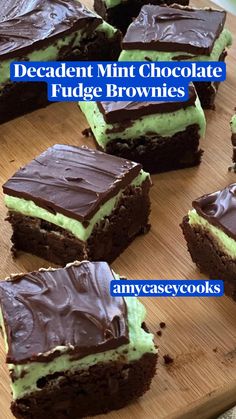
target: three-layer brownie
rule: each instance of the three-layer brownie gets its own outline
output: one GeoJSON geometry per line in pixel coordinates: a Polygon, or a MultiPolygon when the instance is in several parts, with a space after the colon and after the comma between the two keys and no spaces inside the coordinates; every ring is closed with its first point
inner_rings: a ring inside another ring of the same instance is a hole
{"type": "MultiPolygon", "coordinates": [[[[118,60],[125,61],[193,61],[224,61],[227,54],[227,48],[232,44],[232,36],[230,32],[224,28],[226,17],[226,12],[210,8],[200,9],[175,5],[168,7],[162,7],[150,5],[145,5],[141,10],[140,14],[129,27],[122,44],[123,50],[118,60]]],[[[195,84],[201,103],[204,108],[214,108],[214,102],[219,83],[211,82],[196,82],[195,84]]]]}
{"type": "Polygon", "coordinates": [[[146,311],[143,305],[134,297],[111,297],[110,286],[112,280],[119,281],[119,277],[113,273],[105,262],[90,263],[86,261],[81,263],[76,262],[63,268],[55,270],[51,269],[16,275],[0,283],[0,325],[4,336],[6,351],[6,361],[10,372],[13,401],[11,407],[13,414],[19,419],[33,419],[58,418],[62,419],[87,417],[120,408],[141,396],[148,390],[156,369],[157,352],[153,342],[153,335],[148,332],[144,323],[146,311]]]}
{"type": "Polygon", "coordinates": [[[181,226],[192,258],[202,272],[207,274],[212,279],[220,279],[225,281],[225,292],[236,301],[236,184],[232,184],[222,190],[209,194],[203,196],[193,201],[193,208],[184,219],[181,226]]]}
{"type": "Polygon", "coordinates": [[[119,57],[121,37],[120,33],[94,13],[76,0],[9,0],[0,8],[0,124],[14,117],[48,104],[46,84],[30,82],[15,83],[10,81],[10,62],[15,61],[41,61],[72,60],[76,61],[97,60],[115,60],[119,57]]]}
{"type": "Polygon", "coordinates": [[[185,102],[80,102],[80,107],[84,114],[90,126],[98,148],[108,153],[133,160],[142,164],[145,170],[151,173],[161,172],[194,166],[200,164],[202,152],[199,148],[199,141],[205,132],[205,117],[195,90],[193,86],[189,87],[189,99],[185,102]]]}
{"type": "Polygon", "coordinates": [[[149,191],[151,183],[149,174],[143,171],[140,164],[116,157],[89,148],[64,145],[55,145],[47,150],[13,175],[3,186],[5,197],[5,203],[8,209],[8,217],[13,229],[12,241],[14,250],[22,250],[36,255],[62,266],[75,260],[98,260],[113,261],[128,245],[138,234],[147,232],[149,227],[148,220],[150,209],[149,191]]]}
{"type": "Polygon", "coordinates": [[[104,20],[118,28],[124,33],[125,33],[128,27],[132,22],[135,17],[137,17],[143,5],[151,3],[151,4],[160,5],[166,4],[169,5],[176,3],[183,5],[188,5],[190,0],[125,0],[127,1],[119,0],[94,0],[94,9],[104,20]]]}

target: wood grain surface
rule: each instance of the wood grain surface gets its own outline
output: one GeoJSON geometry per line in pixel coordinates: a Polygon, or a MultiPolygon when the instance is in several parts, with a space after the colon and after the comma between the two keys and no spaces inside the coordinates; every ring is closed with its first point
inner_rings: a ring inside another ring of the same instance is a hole
{"type": "MultiPolygon", "coordinates": [[[[142,299],[148,310],[148,323],[153,334],[159,329],[159,321],[165,321],[167,326],[161,337],[155,336],[156,343],[159,347],[159,362],[157,372],[150,391],[136,403],[118,412],[113,412],[103,417],[114,419],[119,418],[158,419],[169,418],[196,419],[213,418],[236,403],[236,304],[224,297],[219,299],[142,299]],[[175,359],[171,366],[164,366],[163,355],[169,353],[175,359]]],[[[218,94],[215,111],[207,112],[207,136],[202,142],[202,147],[205,151],[201,167],[153,176],[154,185],[151,192],[152,206],[151,222],[152,228],[148,235],[137,238],[133,243],[112,265],[113,269],[129,278],[176,278],[183,279],[205,278],[198,271],[189,257],[179,224],[191,205],[192,200],[196,197],[223,187],[236,180],[236,175],[227,171],[230,164],[232,151],[230,141],[229,121],[236,103],[236,42],[229,52],[227,63],[227,81],[223,83],[218,94]]],[[[1,184],[19,168],[45,149],[55,143],[80,144],[92,145],[92,141],[82,137],[81,131],[88,126],[74,103],[56,104],[0,126],[0,180],[1,184]]],[[[17,260],[13,260],[10,251],[10,237],[11,233],[8,223],[4,221],[6,213],[1,195],[0,200],[0,279],[12,273],[29,271],[48,266],[48,262],[26,254],[20,256],[17,260]]],[[[0,342],[0,419],[13,419],[9,408],[11,399],[9,382],[2,339],[0,342]]],[[[229,14],[227,24],[234,34],[236,40],[236,18],[229,14]]],[[[194,1],[199,6],[209,5],[208,1],[194,1]]]]}

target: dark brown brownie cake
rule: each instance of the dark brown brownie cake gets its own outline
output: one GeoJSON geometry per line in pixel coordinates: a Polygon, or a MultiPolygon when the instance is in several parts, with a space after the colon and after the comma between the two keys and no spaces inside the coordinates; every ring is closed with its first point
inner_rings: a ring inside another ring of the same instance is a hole
{"type": "Polygon", "coordinates": [[[202,197],[194,201],[192,205],[194,209],[184,218],[181,225],[188,247],[191,257],[201,271],[206,274],[212,279],[217,279],[224,280],[225,284],[225,293],[236,301],[236,206],[236,184],[232,184],[224,189],[202,197]]]}
{"type": "Polygon", "coordinates": [[[150,208],[149,191],[151,183],[149,175],[141,170],[141,165],[86,148],[59,145],[55,145],[21,169],[7,182],[3,186],[6,204],[9,210],[8,219],[13,229],[12,241],[14,250],[21,250],[29,252],[63,266],[67,263],[76,260],[105,260],[111,262],[119,255],[138,234],[147,232],[149,228],[148,219],[150,208]]]}
{"type": "Polygon", "coordinates": [[[45,83],[24,82],[16,83],[10,81],[10,62],[15,61],[54,61],[58,60],[71,61],[117,60],[120,52],[121,34],[102,20],[99,16],[85,7],[76,0],[8,0],[0,12],[0,123],[48,104],[47,95],[47,87],[45,83]]]}
{"type": "Polygon", "coordinates": [[[20,274],[0,283],[0,324],[6,343],[7,361],[10,371],[13,399],[11,410],[18,419],[43,419],[47,418],[74,419],[103,413],[123,407],[144,394],[149,388],[156,369],[157,353],[153,341],[153,336],[146,331],[146,326],[142,326],[145,315],[145,308],[136,298],[127,299],[110,296],[110,282],[115,279],[114,274],[105,262],[90,263],[86,261],[81,263],[76,262],[63,269],[54,270],[50,269],[26,274],[20,274]]]}

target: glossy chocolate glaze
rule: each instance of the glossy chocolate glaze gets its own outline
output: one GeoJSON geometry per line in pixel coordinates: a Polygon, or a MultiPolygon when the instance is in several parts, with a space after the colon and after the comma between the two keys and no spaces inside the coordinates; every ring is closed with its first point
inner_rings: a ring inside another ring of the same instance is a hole
{"type": "Polygon", "coordinates": [[[7,0],[0,10],[0,59],[4,59],[21,56],[28,53],[33,50],[45,47],[58,37],[62,37],[76,30],[83,28],[92,34],[93,31],[103,20],[93,12],[88,9],[76,0],[7,0]]]}
{"type": "Polygon", "coordinates": [[[71,358],[75,359],[116,348],[129,342],[127,320],[127,308],[123,297],[110,297],[110,282],[115,278],[108,264],[104,262],[96,262],[92,263],[87,261],[55,270],[43,270],[26,274],[22,274],[10,280],[0,282],[0,300],[8,342],[7,362],[17,364],[31,361],[42,362],[47,362],[59,355],[60,351],[52,352],[57,346],[66,346],[66,352],[71,354],[71,358]]]}
{"type": "Polygon", "coordinates": [[[205,195],[193,201],[193,207],[197,212],[201,216],[206,219],[209,223],[219,228],[225,232],[229,236],[236,240],[236,183],[230,185],[222,190],[214,192],[215,193],[205,195]]]}
{"type": "Polygon", "coordinates": [[[3,186],[3,190],[5,194],[28,200],[32,200],[35,204],[53,213],[58,212],[67,216],[78,220],[86,224],[104,203],[117,194],[121,189],[126,187],[140,173],[141,165],[124,159],[106,154],[96,150],[85,147],[80,147],[64,145],[54,145],[17,172],[3,186]]]}
{"type": "Polygon", "coordinates": [[[215,41],[223,30],[226,17],[226,12],[212,9],[196,9],[188,7],[183,7],[176,5],[168,7],[164,7],[152,5],[144,5],[139,15],[130,26],[123,40],[122,47],[127,50],[131,50],[135,49],[174,52],[182,51],[198,55],[210,55],[215,41]]]}
{"type": "Polygon", "coordinates": [[[189,99],[184,102],[131,102],[127,101],[105,102],[97,102],[98,108],[102,113],[106,122],[111,124],[114,123],[119,123],[123,121],[135,120],[143,116],[148,115],[159,113],[165,113],[172,112],[176,111],[180,109],[184,109],[190,106],[194,106],[196,99],[196,92],[193,86],[190,86],[189,91],[189,99]]]}

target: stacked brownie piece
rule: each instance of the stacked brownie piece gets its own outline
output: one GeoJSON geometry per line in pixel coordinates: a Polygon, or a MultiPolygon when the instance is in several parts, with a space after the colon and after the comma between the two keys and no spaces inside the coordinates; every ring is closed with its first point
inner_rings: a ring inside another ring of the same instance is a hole
{"type": "Polygon", "coordinates": [[[12,239],[14,251],[21,250],[29,252],[62,266],[75,260],[103,260],[111,262],[120,254],[137,235],[148,231],[149,227],[148,219],[150,210],[149,190],[151,183],[149,174],[143,171],[141,165],[88,148],[63,145],[55,145],[44,152],[24,167],[18,170],[3,186],[5,197],[5,202],[8,209],[8,219],[13,229],[12,239]]]}
{"type": "Polygon", "coordinates": [[[194,200],[192,204],[193,208],[184,219],[182,223],[182,228],[191,257],[201,271],[206,274],[212,279],[221,279],[225,281],[225,293],[231,297],[236,301],[236,184],[232,184],[222,190],[206,195],[194,200]]]}
{"type": "Polygon", "coordinates": [[[141,163],[146,171],[151,173],[155,173],[184,168],[194,166],[200,164],[202,152],[199,147],[200,138],[204,136],[206,123],[203,110],[202,109],[194,87],[191,85],[189,89],[189,99],[185,102],[84,102],[80,102],[80,108],[84,113],[90,126],[98,148],[108,153],[132,160],[141,163]]]}
{"type": "Polygon", "coordinates": [[[147,332],[144,322],[146,314],[144,306],[135,298],[111,297],[110,292],[111,280],[119,280],[106,263],[77,262],[57,270],[51,269],[16,275],[9,279],[0,282],[0,324],[5,342],[7,364],[10,372],[13,397],[12,412],[18,419],[33,419],[58,418],[62,419],[77,418],[104,413],[114,409],[118,409],[141,396],[148,390],[156,369],[157,352],[153,342],[153,335],[147,332]]]}
{"type": "Polygon", "coordinates": [[[0,123],[48,104],[46,84],[38,82],[18,83],[10,82],[10,62],[15,61],[41,61],[72,60],[76,61],[109,60],[117,60],[120,50],[121,34],[97,15],[88,9],[76,0],[8,0],[0,9],[0,123]]]}
{"type": "MultiPolygon", "coordinates": [[[[226,12],[212,9],[199,9],[175,5],[168,7],[162,7],[150,5],[144,5],[139,15],[130,26],[123,40],[122,45],[123,50],[121,53],[119,60],[124,61],[185,61],[189,60],[194,61],[224,61],[227,54],[227,48],[232,44],[232,35],[224,26],[226,18],[226,12]]],[[[204,108],[214,108],[214,103],[216,94],[219,84],[212,82],[197,82],[195,85],[201,103],[204,108]]]]}

